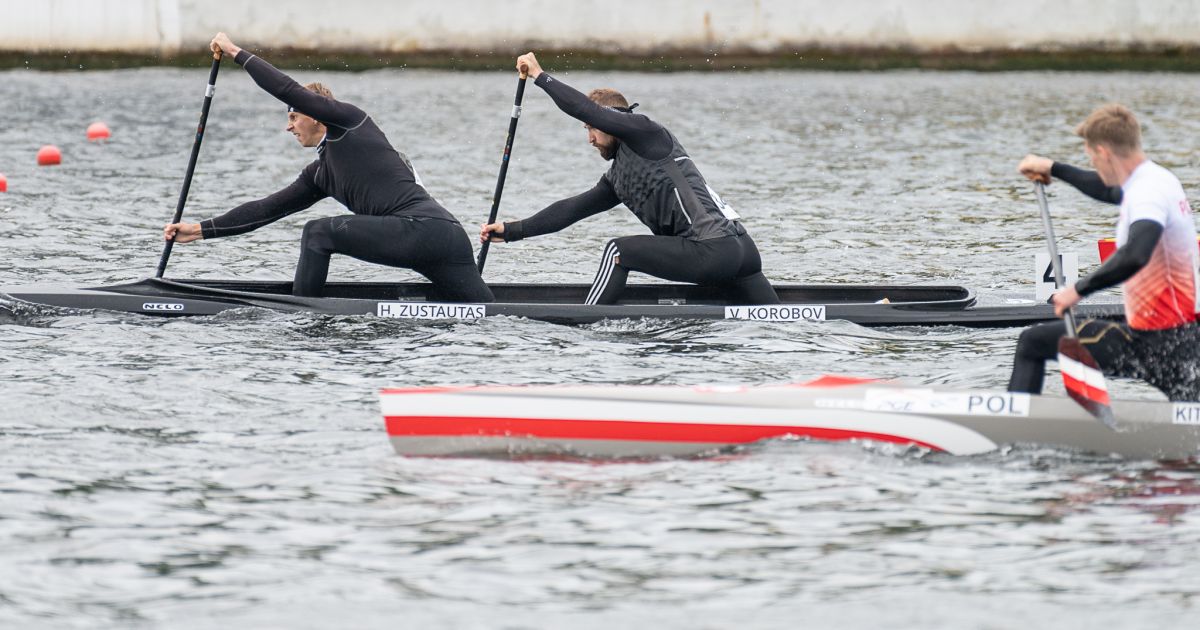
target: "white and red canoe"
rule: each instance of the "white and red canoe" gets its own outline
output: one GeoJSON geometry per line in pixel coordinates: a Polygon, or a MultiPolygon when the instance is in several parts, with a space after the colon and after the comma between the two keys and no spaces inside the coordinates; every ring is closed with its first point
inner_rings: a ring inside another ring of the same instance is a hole
{"type": "Polygon", "coordinates": [[[845,377],[823,377],[811,383],[762,386],[503,386],[399,388],[381,390],[381,408],[394,450],[403,455],[447,456],[559,454],[606,458],[702,455],[767,439],[862,440],[914,445],[957,455],[983,454],[1005,444],[1031,443],[1139,458],[1180,459],[1200,455],[1200,403],[1114,401],[1118,431],[1106,427],[1068,398],[997,391],[923,387],[845,377]]]}

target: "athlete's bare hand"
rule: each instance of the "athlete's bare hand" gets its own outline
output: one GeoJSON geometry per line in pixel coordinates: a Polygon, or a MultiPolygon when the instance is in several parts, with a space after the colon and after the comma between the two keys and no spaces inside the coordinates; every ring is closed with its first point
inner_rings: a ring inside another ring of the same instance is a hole
{"type": "Polygon", "coordinates": [[[177,223],[165,225],[163,230],[164,240],[171,241],[173,238],[176,243],[186,243],[202,239],[203,237],[201,227],[199,223],[177,223]]]}
{"type": "Polygon", "coordinates": [[[1048,158],[1032,154],[1029,154],[1022,159],[1018,166],[1018,171],[1030,180],[1047,184],[1051,184],[1051,169],[1054,161],[1048,158]]]}
{"type": "Polygon", "coordinates": [[[530,52],[518,57],[516,66],[519,72],[535,80],[543,72],[533,52],[530,52]]]}
{"type": "Polygon", "coordinates": [[[1057,317],[1062,317],[1065,312],[1081,301],[1082,297],[1072,285],[1055,292],[1052,297],[1052,302],[1055,309],[1055,313],[1057,317]]]}
{"type": "Polygon", "coordinates": [[[480,242],[504,242],[504,237],[502,236],[504,232],[504,224],[501,222],[490,224],[481,224],[480,242]]]}
{"type": "Polygon", "coordinates": [[[210,43],[210,50],[214,53],[222,53],[234,57],[241,51],[240,47],[236,46],[224,32],[218,32],[214,37],[210,43]]]}

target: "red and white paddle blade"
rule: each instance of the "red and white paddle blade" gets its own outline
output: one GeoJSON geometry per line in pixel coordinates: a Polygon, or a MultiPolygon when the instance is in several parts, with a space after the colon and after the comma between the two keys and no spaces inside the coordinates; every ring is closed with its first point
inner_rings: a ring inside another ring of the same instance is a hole
{"type": "Polygon", "coordinates": [[[1067,393],[1091,414],[1111,428],[1117,430],[1116,424],[1103,374],[1095,360],[1078,339],[1070,338],[1063,338],[1059,340],[1058,353],[1058,360],[1067,393]]]}

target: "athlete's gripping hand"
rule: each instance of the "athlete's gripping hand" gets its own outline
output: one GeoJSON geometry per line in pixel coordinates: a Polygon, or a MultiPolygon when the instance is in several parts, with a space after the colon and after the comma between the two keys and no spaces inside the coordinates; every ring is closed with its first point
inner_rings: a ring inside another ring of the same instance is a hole
{"type": "Polygon", "coordinates": [[[210,48],[213,53],[217,53],[222,52],[227,55],[234,57],[241,51],[241,47],[236,46],[224,32],[218,32],[214,37],[210,43],[210,48]]]}
{"type": "Polygon", "coordinates": [[[1065,312],[1080,302],[1082,298],[1074,286],[1068,286],[1053,294],[1051,299],[1057,317],[1062,317],[1065,312]]]}
{"type": "Polygon", "coordinates": [[[164,240],[171,241],[173,238],[176,243],[186,243],[202,239],[203,237],[201,227],[199,223],[177,223],[165,225],[163,230],[164,240]]]}
{"type": "Polygon", "coordinates": [[[518,57],[516,66],[519,72],[536,81],[537,77],[542,73],[542,69],[534,54],[530,52],[518,57]]]}
{"type": "Polygon", "coordinates": [[[489,224],[481,224],[480,242],[506,242],[503,236],[504,230],[504,226],[503,222],[489,224]]]}
{"type": "Polygon", "coordinates": [[[1051,171],[1054,161],[1048,158],[1032,154],[1029,154],[1022,159],[1018,166],[1018,171],[1023,175],[1029,179],[1036,182],[1040,182],[1047,185],[1051,183],[1051,171]]]}

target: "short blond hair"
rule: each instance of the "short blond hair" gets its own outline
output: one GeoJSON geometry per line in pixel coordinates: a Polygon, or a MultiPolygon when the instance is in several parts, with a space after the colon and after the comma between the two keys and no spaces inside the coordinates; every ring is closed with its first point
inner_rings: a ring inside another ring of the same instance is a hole
{"type": "Polygon", "coordinates": [[[332,92],[323,84],[319,82],[315,82],[304,85],[305,88],[319,95],[330,99],[334,99],[332,92]]]}
{"type": "Polygon", "coordinates": [[[588,95],[588,98],[602,107],[609,107],[628,108],[629,104],[624,95],[615,89],[607,88],[600,88],[592,90],[588,95]]]}
{"type": "Polygon", "coordinates": [[[1084,139],[1087,144],[1093,147],[1103,145],[1119,156],[1127,156],[1141,149],[1141,139],[1140,126],[1132,111],[1120,104],[1108,104],[1094,110],[1084,121],[1077,126],[1075,133],[1084,139]]]}

